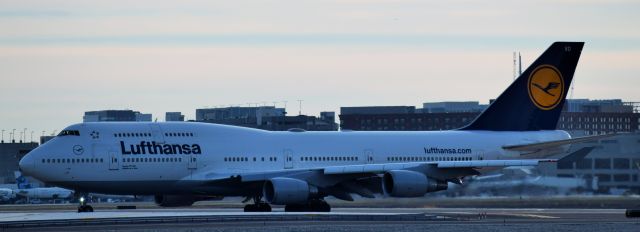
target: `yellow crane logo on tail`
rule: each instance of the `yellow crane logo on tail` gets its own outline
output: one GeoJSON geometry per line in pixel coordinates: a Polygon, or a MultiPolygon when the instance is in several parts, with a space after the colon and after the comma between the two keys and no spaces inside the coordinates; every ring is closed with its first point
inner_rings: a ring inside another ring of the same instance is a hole
{"type": "Polygon", "coordinates": [[[564,81],[561,74],[558,69],[550,65],[539,65],[531,74],[528,83],[528,91],[531,101],[539,108],[543,110],[552,110],[561,102],[564,96],[564,81]]]}

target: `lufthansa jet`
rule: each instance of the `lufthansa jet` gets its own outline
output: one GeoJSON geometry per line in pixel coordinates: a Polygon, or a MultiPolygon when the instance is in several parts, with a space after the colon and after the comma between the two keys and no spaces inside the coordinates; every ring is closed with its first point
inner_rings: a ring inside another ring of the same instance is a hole
{"type": "MultiPolygon", "coordinates": [[[[555,162],[554,156],[566,152],[570,144],[602,138],[607,135],[573,138],[565,131],[555,130],[584,42],[555,42],[485,110],[472,122],[463,128],[447,131],[359,131],[313,132],[299,129],[279,132],[224,125],[192,122],[114,122],[82,123],[69,126],[53,139],[30,152],[19,163],[20,169],[26,174],[51,184],[74,190],[80,199],[86,199],[86,193],[133,195],[155,195],[155,201],[161,206],[188,206],[197,201],[228,196],[245,196],[245,212],[271,211],[271,205],[285,205],[285,211],[331,211],[324,198],[329,196],[346,201],[353,201],[353,194],[372,199],[378,193],[391,197],[420,197],[430,192],[446,190],[449,183],[462,184],[465,177],[478,175],[501,168],[519,166],[534,166],[546,162],[555,162]]],[[[82,200],[78,212],[94,211],[91,206],[82,200]]]]}

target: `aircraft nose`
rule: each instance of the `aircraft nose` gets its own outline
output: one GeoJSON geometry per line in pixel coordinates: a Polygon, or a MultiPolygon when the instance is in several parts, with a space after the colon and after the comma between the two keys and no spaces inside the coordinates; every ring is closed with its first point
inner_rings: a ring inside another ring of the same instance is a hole
{"type": "Polygon", "coordinates": [[[23,174],[24,175],[32,175],[33,173],[35,164],[34,155],[30,152],[22,158],[19,162],[19,169],[23,174]]]}

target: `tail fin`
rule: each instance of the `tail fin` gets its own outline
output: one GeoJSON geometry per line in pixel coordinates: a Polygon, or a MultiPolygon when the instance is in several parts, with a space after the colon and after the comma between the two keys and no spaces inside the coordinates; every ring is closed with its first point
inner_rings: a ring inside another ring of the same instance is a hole
{"type": "Polygon", "coordinates": [[[25,175],[24,177],[20,171],[16,171],[15,170],[14,175],[16,182],[17,187],[18,185],[18,189],[26,189],[31,188],[31,186],[29,182],[26,178],[25,175]]]}
{"type": "Polygon", "coordinates": [[[459,130],[521,131],[554,130],[558,121],[561,112],[583,47],[584,42],[555,42],[530,66],[483,112],[470,124],[459,130]]]}

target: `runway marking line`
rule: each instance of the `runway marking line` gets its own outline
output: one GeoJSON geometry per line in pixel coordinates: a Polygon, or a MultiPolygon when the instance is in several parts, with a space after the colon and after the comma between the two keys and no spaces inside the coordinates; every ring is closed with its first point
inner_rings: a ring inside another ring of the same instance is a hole
{"type": "Polygon", "coordinates": [[[560,217],[549,216],[532,214],[517,214],[499,213],[495,213],[493,215],[513,216],[524,217],[534,218],[543,219],[559,219],[560,217]]]}

